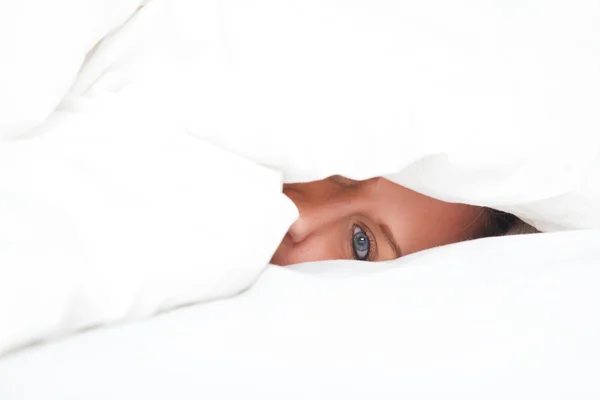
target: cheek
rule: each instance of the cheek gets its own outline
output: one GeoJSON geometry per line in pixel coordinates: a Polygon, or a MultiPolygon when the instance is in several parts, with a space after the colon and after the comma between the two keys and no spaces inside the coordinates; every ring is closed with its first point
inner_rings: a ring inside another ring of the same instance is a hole
{"type": "Polygon", "coordinates": [[[292,243],[288,240],[284,240],[277,250],[271,261],[272,264],[283,266],[313,261],[318,261],[338,259],[343,258],[339,251],[335,251],[335,246],[332,240],[325,237],[312,236],[299,243],[292,243]]]}

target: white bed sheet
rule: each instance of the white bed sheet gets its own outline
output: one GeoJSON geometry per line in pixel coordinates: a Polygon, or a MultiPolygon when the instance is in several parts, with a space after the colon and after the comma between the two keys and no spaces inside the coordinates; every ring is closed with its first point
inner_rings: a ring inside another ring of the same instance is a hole
{"type": "Polygon", "coordinates": [[[386,264],[363,264],[349,261],[308,264],[291,269],[269,268],[251,290],[234,298],[181,309],[143,322],[84,333],[64,341],[29,349],[0,360],[0,398],[4,400],[23,399],[242,399],[366,399],[437,399],[459,394],[462,399],[599,399],[600,391],[600,231],[582,231],[512,237],[492,238],[429,250],[386,264]]]}

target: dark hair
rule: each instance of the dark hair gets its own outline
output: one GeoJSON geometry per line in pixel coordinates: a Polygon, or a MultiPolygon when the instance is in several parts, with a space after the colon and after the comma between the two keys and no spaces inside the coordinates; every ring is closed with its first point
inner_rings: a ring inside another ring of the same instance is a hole
{"type": "Polygon", "coordinates": [[[535,233],[539,232],[533,226],[527,224],[514,215],[509,213],[490,208],[484,207],[484,222],[482,226],[474,236],[474,238],[479,238],[497,236],[532,233],[535,233]]]}

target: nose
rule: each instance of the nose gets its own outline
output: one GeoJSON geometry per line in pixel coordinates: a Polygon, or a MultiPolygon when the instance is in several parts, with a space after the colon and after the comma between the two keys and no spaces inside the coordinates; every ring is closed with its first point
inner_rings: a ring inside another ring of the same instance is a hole
{"type": "Polygon", "coordinates": [[[349,213],[351,205],[347,195],[338,191],[332,190],[312,190],[308,187],[295,188],[292,184],[288,188],[284,188],[284,192],[294,203],[299,211],[299,217],[288,230],[288,238],[293,243],[300,243],[313,233],[331,226],[334,222],[339,220],[349,213]]]}

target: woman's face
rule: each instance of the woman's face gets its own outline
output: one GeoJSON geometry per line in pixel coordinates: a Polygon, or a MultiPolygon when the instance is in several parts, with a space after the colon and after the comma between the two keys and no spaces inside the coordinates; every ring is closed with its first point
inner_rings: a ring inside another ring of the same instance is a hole
{"type": "Polygon", "coordinates": [[[485,221],[483,208],[461,204],[448,203],[428,197],[381,178],[376,178],[365,181],[354,181],[339,177],[332,177],[324,180],[306,183],[284,185],[283,192],[296,204],[300,214],[298,219],[290,228],[271,261],[275,265],[286,265],[318,260],[351,259],[374,261],[390,260],[428,248],[470,239],[485,221]]]}

